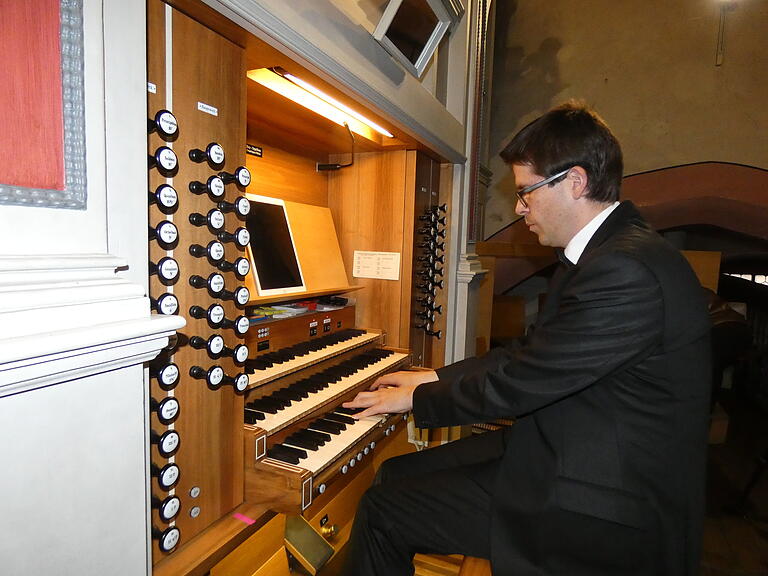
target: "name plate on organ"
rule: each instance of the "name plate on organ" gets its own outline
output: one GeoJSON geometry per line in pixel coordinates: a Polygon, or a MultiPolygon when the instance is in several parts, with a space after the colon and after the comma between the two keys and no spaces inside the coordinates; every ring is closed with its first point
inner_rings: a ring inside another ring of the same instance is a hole
{"type": "Polygon", "coordinates": [[[394,252],[385,252],[355,251],[353,265],[353,277],[389,280],[398,280],[400,276],[400,253],[394,252]]]}

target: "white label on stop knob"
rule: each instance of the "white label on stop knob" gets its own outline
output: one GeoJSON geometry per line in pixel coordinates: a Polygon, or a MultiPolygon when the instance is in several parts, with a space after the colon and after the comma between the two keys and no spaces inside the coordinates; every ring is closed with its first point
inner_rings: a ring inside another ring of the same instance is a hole
{"type": "Polygon", "coordinates": [[[248,169],[244,167],[239,167],[236,172],[236,175],[238,182],[241,186],[246,187],[250,184],[251,180],[251,175],[248,169]]]}
{"type": "Polygon", "coordinates": [[[249,290],[245,287],[239,287],[236,291],[235,297],[238,304],[243,306],[249,302],[250,298],[250,294],[249,290]]]}
{"type": "Polygon", "coordinates": [[[168,171],[172,170],[176,167],[177,163],[177,157],[175,153],[170,148],[164,147],[166,148],[161,149],[159,154],[158,161],[161,167],[168,171]]]}
{"type": "Polygon", "coordinates": [[[244,345],[238,345],[235,350],[235,354],[234,356],[236,361],[241,364],[247,361],[249,352],[248,346],[244,345]]]}
{"type": "Polygon", "coordinates": [[[175,242],[178,237],[178,231],[175,225],[171,222],[166,221],[159,226],[158,233],[159,238],[166,244],[171,244],[175,242]]]}
{"type": "Polygon", "coordinates": [[[178,276],[179,272],[179,267],[177,261],[171,258],[167,258],[162,260],[159,270],[161,277],[168,280],[173,280],[178,276]]]}
{"type": "Polygon", "coordinates": [[[248,388],[249,383],[249,379],[247,375],[241,373],[236,377],[235,382],[235,387],[238,391],[243,392],[248,388]]]}
{"type": "Polygon", "coordinates": [[[163,422],[168,422],[173,421],[178,413],[179,408],[179,404],[177,399],[173,397],[169,397],[162,401],[159,407],[159,415],[163,422]]]}
{"type": "Polygon", "coordinates": [[[175,134],[178,128],[177,121],[175,117],[170,111],[165,111],[158,115],[160,116],[157,119],[157,123],[161,131],[169,136],[171,136],[175,134]]]}
{"type": "Polygon", "coordinates": [[[163,504],[160,509],[160,514],[163,520],[167,522],[173,519],[179,512],[181,503],[179,498],[176,496],[172,496],[166,500],[163,504]]]}
{"type": "Polygon", "coordinates": [[[222,275],[218,274],[215,274],[211,276],[209,283],[210,290],[214,293],[220,293],[224,288],[224,279],[222,275]]]}
{"type": "Polygon", "coordinates": [[[239,246],[244,247],[248,245],[250,241],[250,234],[248,230],[244,228],[240,228],[237,232],[236,239],[239,246]]]}
{"type": "Polygon", "coordinates": [[[222,368],[217,366],[211,370],[210,375],[209,381],[212,386],[219,386],[223,380],[224,376],[224,372],[222,368]]]}
{"type": "Polygon", "coordinates": [[[250,326],[250,322],[248,318],[244,316],[240,316],[236,322],[236,330],[238,334],[243,335],[248,332],[250,326]]]}
{"type": "Polygon", "coordinates": [[[223,337],[219,335],[216,335],[210,338],[209,345],[209,349],[211,353],[216,355],[220,354],[224,347],[224,341],[223,337]]]}
{"type": "Polygon", "coordinates": [[[209,217],[209,222],[211,227],[216,230],[221,230],[224,226],[225,222],[224,218],[224,214],[219,210],[211,210],[209,217]]]}
{"type": "MultiPolygon", "coordinates": [[[[250,211],[250,202],[246,197],[241,197],[236,200],[235,205],[236,211],[242,216],[247,216],[250,211]]],[[[249,180],[250,182],[250,175],[249,180]]]]}
{"type": "Polygon", "coordinates": [[[225,250],[223,244],[219,242],[213,242],[210,246],[209,253],[210,257],[213,261],[217,262],[223,259],[225,254],[225,250]]]}
{"type": "Polygon", "coordinates": [[[158,196],[161,204],[162,205],[167,208],[171,208],[177,204],[178,200],[178,195],[175,189],[169,185],[166,184],[161,186],[158,196]]]}
{"type": "Polygon", "coordinates": [[[162,436],[159,447],[161,454],[168,455],[173,454],[178,447],[180,439],[178,432],[174,431],[169,431],[162,436]]]}
{"type": "Polygon", "coordinates": [[[218,325],[223,321],[225,312],[223,306],[216,304],[211,307],[209,315],[210,320],[212,324],[218,325]]]}
{"type": "Polygon", "coordinates": [[[223,149],[221,145],[217,144],[211,144],[208,150],[209,156],[213,163],[219,165],[224,164],[225,158],[225,154],[223,149]]]}
{"type": "Polygon", "coordinates": [[[225,185],[223,181],[220,177],[216,176],[210,179],[209,188],[211,193],[214,197],[219,198],[223,196],[225,192],[225,185]]]}
{"type": "Polygon", "coordinates": [[[249,273],[250,269],[250,262],[245,258],[238,258],[235,264],[236,266],[236,270],[237,274],[241,276],[245,276],[249,273]]]}

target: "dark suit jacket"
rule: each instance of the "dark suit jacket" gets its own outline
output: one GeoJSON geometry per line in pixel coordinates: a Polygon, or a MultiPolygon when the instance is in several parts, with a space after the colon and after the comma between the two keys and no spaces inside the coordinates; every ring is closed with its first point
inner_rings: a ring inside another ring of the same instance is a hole
{"type": "Polygon", "coordinates": [[[709,321],[702,287],[684,258],[648,226],[630,202],[620,204],[592,237],[577,265],[563,266],[555,273],[531,339],[520,349],[495,349],[482,358],[471,358],[438,370],[439,381],[418,386],[414,394],[414,414],[418,427],[455,425],[499,418],[517,419],[507,433],[491,514],[491,559],[495,575],[572,574],[637,574],[681,576],[698,573],[703,518],[705,465],[710,382],[709,321]],[[629,558],[630,568],[613,565],[601,557],[606,542],[595,541],[592,550],[585,550],[586,564],[573,562],[575,543],[590,542],[594,526],[614,526],[620,552],[625,545],[628,555],[642,541],[643,559],[629,558]]]}

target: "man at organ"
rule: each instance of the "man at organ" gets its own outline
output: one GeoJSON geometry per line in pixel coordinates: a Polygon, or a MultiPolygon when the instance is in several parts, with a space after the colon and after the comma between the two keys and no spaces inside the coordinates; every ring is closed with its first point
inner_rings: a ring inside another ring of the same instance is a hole
{"type": "Polygon", "coordinates": [[[531,333],[521,348],[496,348],[482,358],[470,358],[434,371],[393,373],[382,377],[344,406],[363,409],[357,416],[413,410],[417,427],[435,427],[466,424],[501,418],[516,420],[511,427],[391,459],[382,465],[375,485],[362,497],[352,532],[346,574],[358,576],[413,574],[413,553],[455,553],[490,558],[494,576],[559,574],[678,576],[698,573],[704,505],[704,472],[710,384],[709,321],[701,287],[684,258],[648,226],[631,202],[618,202],[624,161],[618,141],[597,114],[581,104],[568,103],[553,109],[524,127],[500,154],[515,173],[518,212],[542,245],[555,247],[561,260],[531,333]]]}

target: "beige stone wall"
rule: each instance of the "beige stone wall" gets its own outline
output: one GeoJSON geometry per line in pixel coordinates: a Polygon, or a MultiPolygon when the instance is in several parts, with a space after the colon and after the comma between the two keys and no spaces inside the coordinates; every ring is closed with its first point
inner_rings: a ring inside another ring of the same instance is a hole
{"type": "Polygon", "coordinates": [[[625,175],[671,166],[704,161],[734,162],[768,169],[768,2],[764,0],[735,0],[726,11],[724,60],[718,67],[715,61],[721,2],[717,0],[571,1],[498,0],[496,7],[496,38],[491,109],[490,166],[494,175],[485,210],[485,238],[516,219],[510,193],[515,183],[497,153],[517,130],[551,106],[571,98],[583,99],[596,108],[620,138],[625,154],[625,175]]]}

